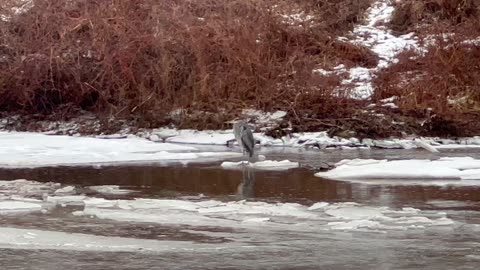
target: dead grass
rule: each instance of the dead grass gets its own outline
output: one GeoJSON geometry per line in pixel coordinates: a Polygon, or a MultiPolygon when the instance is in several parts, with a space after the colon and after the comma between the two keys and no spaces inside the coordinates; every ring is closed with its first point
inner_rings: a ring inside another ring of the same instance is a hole
{"type": "Polygon", "coordinates": [[[333,79],[318,85],[319,76],[311,73],[313,68],[331,66],[341,62],[371,66],[376,60],[368,50],[336,42],[335,36],[350,29],[369,5],[370,0],[307,1],[291,0],[275,6],[279,1],[233,0],[174,0],[160,1],[148,0],[78,1],[33,0],[34,6],[20,14],[12,13],[11,6],[19,2],[4,1],[0,13],[10,18],[0,22],[0,110],[47,114],[79,109],[91,111],[103,116],[133,118],[147,127],[170,122],[168,112],[180,108],[188,112],[205,112],[189,121],[183,118],[179,124],[198,128],[222,126],[225,117],[203,117],[209,113],[233,115],[241,108],[252,107],[265,110],[284,109],[299,116],[306,110],[318,115],[326,115],[325,108],[333,115],[346,109],[333,105],[338,103],[330,93],[340,81],[333,79]],[[282,14],[292,14],[294,8],[316,16],[308,22],[286,23],[282,14]]]}
{"type": "Polygon", "coordinates": [[[463,34],[473,31],[479,33],[480,19],[480,2],[476,0],[405,0],[398,2],[390,25],[393,30],[403,33],[414,31],[419,32],[425,31],[428,32],[435,31],[441,28],[443,32],[464,32],[463,34]]]}
{"type": "Polygon", "coordinates": [[[34,6],[22,13],[15,14],[12,9],[20,0],[6,0],[0,3],[0,42],[0,112],[34,115],[34,119],[65,119],[85,111],[94,112],[112,130],[118,128],[110,119],[126,119],[138,127],[155,127],[172,123],[182,128],[213,129],[226,127],[224,122],[238,116],[242,108],[253,108],[267,111],[284,110],[288,112],[288,120],[294,131],[330,130],[332,134],[363,137],[384,137],[404,132],[446,136],[472,134],[480,130],[480,126],[471,121],[478,116],[480,78],[478,62],[479,47],[463,41],[480,34],[478,5],[476,1],[407,0],[400,2],[391,25],[399,32],[417,31],[425,39],[444,33],[457,33],[449,42],[439,37],[437,45],[430,47],[424,57],[407,52],[402,55],[399,63],[380,73],[376,81],[375,99],[400,96],[399,109],[393,112],[385,110],[385,119],[364,112],[365,103],[344,98],[341,93],[332,94],[342,79],[338,75],[324,76],[311,72],[316,68],[331,68],[338,65],[372,67],[377,65],[378,58],[368,49],[338,41],[337,36],[343,35],[359,22],[373,0],[288,0],[284,1],[264,0],[116,0],[108,1],[78,0],[74,1],[34,0],[34,6]],[[181,113],[173,117],[171,112],[179,109],[181,113]],[[400,126],[393,122],[405,122],[400,126]]]}
{"type": "Polygon", "coordinates": [[[427,48],[427,52],[423,56],[417,53],[409,52],[403,54],[399,63],[380,73],[375,82],[377,86],[375,96],[377,100],[394,96],[399,96],[398,104],[403,114],[416,118],[419,132],[425,134],[443,136],[454,136],[473,135],[480,131],[480,125],[467,124],[480,114],[480,66],[478,60],[480,56],[480,46],[470,43],[450,41],[446,42],[439,38],[435,44],[427,48]]]}

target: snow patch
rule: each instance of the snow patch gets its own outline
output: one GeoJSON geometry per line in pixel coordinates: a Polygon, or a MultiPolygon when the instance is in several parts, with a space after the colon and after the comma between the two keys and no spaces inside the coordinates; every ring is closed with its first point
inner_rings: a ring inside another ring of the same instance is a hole
{"type": "MultiPolygon", "coordinates": [[[[373,52],[378,55],[380,59],[377,67],[372,68],[356,67],[348,69],[337,69],[336,74],[347,73],[347,79],[342,80],[342,86],[340,90],[351,87],[353,91],[349,94],[352,98],[365,99],[369,98],[373,93],[374,89],[372,83],[374,77],[374,73],[381,69],[385,68],[399,60],[395,57],[401,52],[408,49],[418,48],[418,42],[413,33],[400,36],[394,36],[389,29],[382,25],[390,20],[394,11],[394,7],[392,1],[380,0],[375,2],[367,11],[367,18],[365,23],[355,26],[352,34],[353,38],[339,38],[339,40],[351,42],[352,44],[364,46],[368,48],[373,52]]],[[[329,74],[320,70],[316,70],[316,72],[329,74]]]]}
{"type": "Polygon", "coordinates": [[[277,111],[272,113],[268,112],[264,112],[259,110],[247,109],[246,109],[242,111],[242,114],[247,117],[255,119],[257,124],[271,124],[282,120],[287,114],[287,112],[283,111],[277,111]]]}
{"type": "Polygon", "coordinates": [[[314,20],[314,16],[309,15],[302,11],[296,14],[280,15],[283,19],[284,23],[291,25],[295,25],[300,24],[311,21],[313,18],[314,20]]]}

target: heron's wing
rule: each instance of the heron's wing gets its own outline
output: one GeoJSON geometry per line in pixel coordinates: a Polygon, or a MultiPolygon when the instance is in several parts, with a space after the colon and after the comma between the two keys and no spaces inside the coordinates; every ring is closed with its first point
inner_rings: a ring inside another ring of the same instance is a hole
{"type": "Polygon", "coordinates": [[[255,139],[254,138],[251,130],[249,129],[251,128],[246,127],[243,132],[241,138],[242,145],[247,152],[249,153],[250,157],[252,157],[254,152],[255,139]]]}

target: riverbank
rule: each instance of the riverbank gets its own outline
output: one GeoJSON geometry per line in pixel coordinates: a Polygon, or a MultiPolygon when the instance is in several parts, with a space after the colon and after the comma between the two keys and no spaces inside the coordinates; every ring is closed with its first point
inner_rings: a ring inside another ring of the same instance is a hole
{"type": "Polygon", "coordinates": [[[0,50],[0,110],[7,121],[3,123],[5,129],[25,131],[51,131],[58,121],[70,123],[66,130],[79,129],[81,134],[114,134],[128,127],[133,134],[142,129],[153,129],[167,126],[179,129],[222,130],[230,128],[226,122],[236,118],[252,118],[244,111],[286,112],[282,120],[262,131],[277,139],[290,133],[326,131],[330,136],[381,139],[392,137],[401,138],[411,135],[451,138],[480,135],[478,120],[479,97],[474,90],[478,88],[479,19],[478,5],[473,1],[358,1],[344,0],[331,3],[314,1],[254,2],[247,1],[165,2],[147,1],[141,6],[134,1],[114,2],[115,8],[108,7],[103,3],[80,1],[74,3],[53,1],[22,3],[22,7],[11,9],[17,2],[12,0],[0,8],[3,44],[0,50]]]}

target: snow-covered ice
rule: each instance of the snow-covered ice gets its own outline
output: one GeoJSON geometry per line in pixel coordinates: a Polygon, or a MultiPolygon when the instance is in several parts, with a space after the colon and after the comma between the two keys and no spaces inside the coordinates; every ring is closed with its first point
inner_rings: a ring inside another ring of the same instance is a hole
{"type": "Polygon", "coordinates": [[[27,198],[41,198],[45,194],[52,194],[62,186],[58,183],[51,182],[43,183],[35,181],[31,181],[23,179],[17,179],[19,180],[4,181],[0,181],[0,195],[7,196],[7,197],[16,196],[27,198]]]}
{"type": "Polygon", "coordinates": [[[68,205],[83,205],[84,201],[87,197],[84,195],[71,195],[69,196],[49,196],[46,198],[46,202],[51,203],[55,205],[59,205],[63,206],[68,205]]]}
{"type": "Polygon", "coordinates": [[[241,155],[240,153],[228,152],[191,152],[197,149],[189,146],[166,143],[156,143],[136,137],[132,138],[118,139],[104,139],[84,137],[60,136],[51,136],[35,133],[13,132],[0,132],[0,167],[29,167],[85,165],[97,165],[106,164],[158,162],[172,160],[191,160],[213,158],[222,158],[237,157],[241,155]]]}
{"type": "Polygon", "coordinates": [[[141,252],[152,252],[167,251],[177,249],[206,248],[206,245],[198,244],[186,241],[165,241],[117,237],[109,237],[86,234],[49,231],[30,229],[25,229],[4,227],[0,227],[0,248],[17,249],[44,249],[65,250],[88,251],[110,251],[141,252]]]}
{"type": "Polygon", "coordinates": [[[383,184],[387,183],[400,185],[409,184],[432,185],[480,185],[480,160],[469,157],[445,157],[435,160],[382,160],[364,159],[344,160],[336,164],[335,168],[329,171],[316,173],[316,176],[330,179],[339,180],[358,181],[376,184],[383,184]]]}
{"type": "Polygon", "coordinates": [[[260,161],[251,163],[246,161],[234,162],[223,162],[221,165],[222,168],[229,169],[237,169],[242,168],[245,166],[247,166],[251,168],[262,170],[286,170],[299,167],[299,163],[298,162],[294,162],[287,160],[278,161],[272,160],[266,160],[264,161],[260,161]]]}
{"type": "Polygon", "coordinates": [[[11,214],[26,213],[37,212],[41,211],[43,205],[34,203],[29,202],[11,201],[0,201],[0,215],[11,214]]]}
{"type": "Polygon", "coordinates": [[[100,185],[98,186],[89,186],[88,188],[94,191],[102,194],[113,195],[122,195],[129,194],[135,191],[127,189],[124,189],[117,185],[100,185]]]}
{"type": "Polygon", "coordinates": [[[56,190],[54,193],[57,194],[68,194],[75,193],[75,187],[73,186],[67,186],[56,190]]]}

